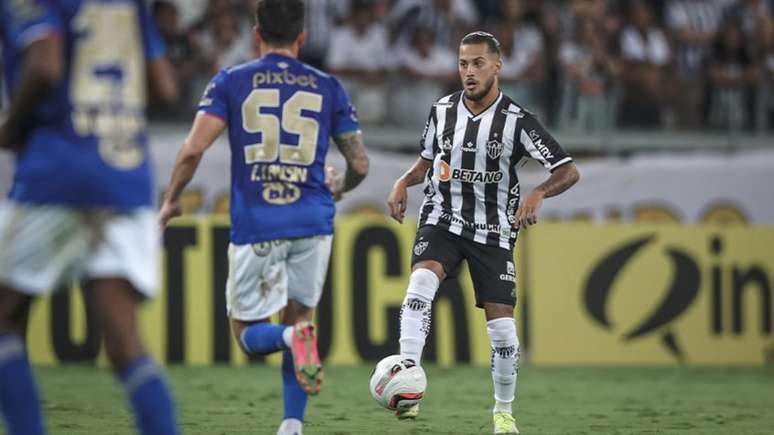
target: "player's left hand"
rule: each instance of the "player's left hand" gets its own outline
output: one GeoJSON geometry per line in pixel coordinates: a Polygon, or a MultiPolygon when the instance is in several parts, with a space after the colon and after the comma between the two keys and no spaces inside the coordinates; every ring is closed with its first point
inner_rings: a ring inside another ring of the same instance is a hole
{"type": "Polygon", "coordinates": [[[159,224],[163,232],[166,228],[168,223],[172,218],[182,215],[182,207],[178,201],[169,201],[165,200],[163,204],[159,213],[159,224]]]}
{"type": "Polygon", "coordinates": [[[341,176],[332,166],[326,166],[325,171],[325,181],[326,185],[329,189],[332,194],[335,201],[338,201],[342,199],[342,192],[338,191],[338,187],[341,176]]]}
{"type": "Polygon", "coordinates": [[[538,220],[538,211],[542,204],[544,197],[544,193],[539,190],[533,190],[527,197],[526,199],[520,206],[516,213],[515,218],[514,226],[516,229],[536,224],[538,220]]]}

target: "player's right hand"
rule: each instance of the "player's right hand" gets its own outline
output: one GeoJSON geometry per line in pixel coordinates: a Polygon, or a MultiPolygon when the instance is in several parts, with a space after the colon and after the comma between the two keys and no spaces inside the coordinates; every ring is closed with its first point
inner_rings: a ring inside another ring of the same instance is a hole
{"type": "Polygon", "coordinates": [[[390,209],[390,213],[391,217],[400,223],[403,223],[407,206],[407,190],[405,186],[402,182],[398,181],[394,186],[388,197],[388,205],[390,209]]]}
{"type": "Polygon", "coordinates": [[[168,222],[173,218],[182,215],[182,207],[178,201],[173,201],[175,202],[165,200],[163,204],[159,213],[159,224],[162,230],[166,229],[168,222]]]}

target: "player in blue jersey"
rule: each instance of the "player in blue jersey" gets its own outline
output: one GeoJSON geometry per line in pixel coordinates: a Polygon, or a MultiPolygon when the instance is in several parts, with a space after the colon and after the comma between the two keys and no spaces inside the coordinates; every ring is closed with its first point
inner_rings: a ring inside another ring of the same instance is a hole
{"type": "Polygon", "coordinates": [[[260,59],[222,70],[208,84],[188,137],[179,153],[160,214],[161,225],[180,213],[179,197],[191,179],[205,151],[227,127],[231,152],[231,243],[229,247],[229,276],[226,289],[227,307],[234,334],[244,351],[250,355],[284,351],[282,369],[285,407],[285,417],[278,434],[300,434],[307,396],[319,392],[322,373],[316,345],[313,311],[320,298],[330,255],[335,207],[333,197],[356,187],[367,174],[368,162],[354,110],[346,93],[336,79],[297,60],[298,51],[304,40],[304,6],[301,0],[260,0],[257,5],[256,37],[262,55],[260,59]],[[347,161],[347,171],[326,183],[325,160],[331,136],[347,161]],[[270,324],[267,319],[281,310],[281,325],[270,324]]]}
{"type": "Polygon", "coordinates": [[[160,370],[148,356],[140,340],[136,323],[136,311],[141,301],[157,292],[157,229],[153,207],[153,185],[146,141],[145,116],[147,76],[162,98],[172,100],[177,92],[169,64],[163,59],[163,46],[142,0],[9,0],[0,2],[0,32],[3,64],[10,104],[6,121],[0,125],[0,148],[15,152],[16,166],[9,198],[0,204],[0,407],[10,435],[38,435],[45,431],[33,376],[25,351],[25,335],[31,299],[80,277],[103,330],[107,354],[117,376],[122,381],[141,434],[178,434],[173,401],[160,370]]]}

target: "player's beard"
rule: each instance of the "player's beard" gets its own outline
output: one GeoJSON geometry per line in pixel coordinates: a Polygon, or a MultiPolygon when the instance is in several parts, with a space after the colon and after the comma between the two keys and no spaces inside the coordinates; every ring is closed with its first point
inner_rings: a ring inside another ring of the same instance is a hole
{"type": "Polygon", "coordinates": [[[483,99],[490,91],[493,85],[495,80],[495,76],[493,76],[484,84],[484,88],[480,92],[476,93],[471,93],[465,90],[465,98],[474,101],[479,101],[483,99]]]}

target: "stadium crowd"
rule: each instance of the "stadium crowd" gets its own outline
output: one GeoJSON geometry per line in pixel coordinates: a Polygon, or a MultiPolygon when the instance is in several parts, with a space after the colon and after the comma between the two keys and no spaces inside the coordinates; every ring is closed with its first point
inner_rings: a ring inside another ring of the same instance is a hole
{"type": "MultiPolygon", "coordinates": [[[[554,127],[566,130],[598,131],[613,128],[687,130],[693,129],[770,132],[774,127],[774,0],[308,0],[306,7],[307,40],[300,57],[306,62],[337,75],[351,94],[362,123],[414,128],[425,123],[427,103],[458,87],[456,51],[461,36],[474,29],[488,30],[498,38],[503,50],[502,90],[554,127]]],[[[170,109],[155,112],[155,119],[189,118],[208,79],[220,69],[255,57],[252,0],[155,0],[151,7],[182,86],[181,101],[170,109]]]]}

